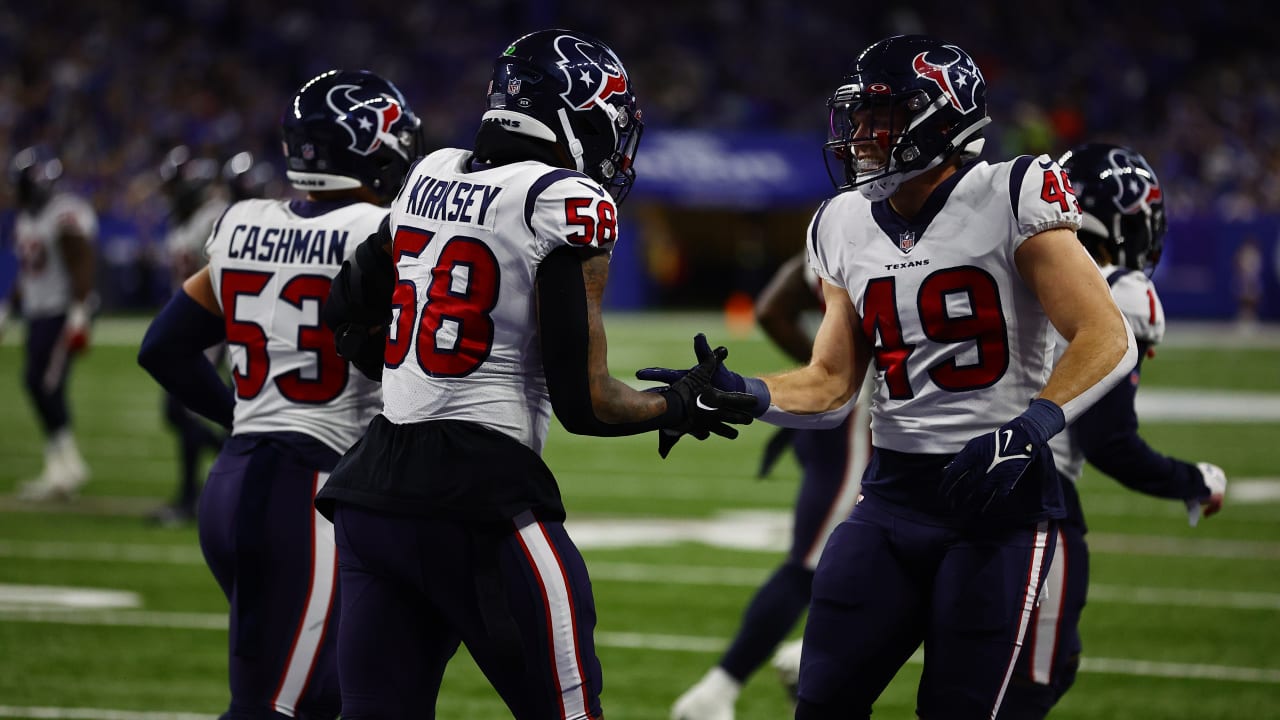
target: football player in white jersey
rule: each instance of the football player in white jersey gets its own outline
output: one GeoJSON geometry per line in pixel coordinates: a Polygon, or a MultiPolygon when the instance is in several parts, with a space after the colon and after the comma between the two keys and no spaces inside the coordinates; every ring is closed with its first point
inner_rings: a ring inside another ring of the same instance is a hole
{"type": "Polygon", "coordinates": [[[94,244],[98,228],[97,214],[86,200],[68,192],[56,192],[54,187],[62,172],[61,162],[42,146],[26,148],[15,155],[10,168],[18,208],[14,229],[20,268],[12,297],[0,303],[0,333],[12,313],[20,312],[27,324],[24,385],[36,409],[46,439],[43,472],[18,489],[19,498],[36,501],[72,498],[88,479],[88,469],[76,446],[66,395],[69,372],[73,359],[87,348],[94,295],[94,244]]]}
{"type": "MultiPolygon", "coordinates": [[[[745,682],[777,651],[774,662],[790,692],[794,695],[799,654],[798,640],[779,646],[808,607],[813,576],[828,535],[850,512],[858,496],[861,476],[870,458],[870,392],[862,392],[854,410],[837,427],[820,429],[779,429],[767,444],[759,475],[764,478],[786,448],[792,447],[803,471],[793,513],[791,548],[785,560],[760,587],[746,608],[736,634],[717,664],[672,704],[671,720],[733,720],[737,698],[745,682]]],[[[803,250],[780,267],[755,302],[756,319],[768,337],[797,363],[807,362],[811,355],[816,318],[822,311],[822,282],[807,264],[803,250]]]]}
{"type": "MultiPolygon", "coordinates": [[[[1166,223],[1162,188],[1152,167],[1141,154],[1124,146],[1096,143],[1076,147],[1060,159],[1084,213],[1078,235],[1111,288],[1112,294],[1133,330],[1140,350],[1126,382],[1120,382],[1050,442],[1056,468],[1061,477],[1067,514],[1058,527],[1057,548],[1005,702],[998,717],[1002,720],[1035,720],[1043,718],[1074,682],[1082,650],[1078,627],[1087,594],[1089,556],[1085,536],[1087,530],[1076,486],[1085,461],[1127,486],[1141,492],[1186,503],[1192,525],[1222,508],[1227,481],[1222,469],[1208,462],[1190,463],[1157,453],[1139,436],[1134,403],[1144,358],[1165,335],[1164,313],[1150,275],[1160,257],[1166,223]]],[[[1067,344],[1059,336],[1055,353],[1061,355],[1067,344]]]]}
{"type": "Polygon", "coordinates": [[[711,354],[690,378],[663,392],[639,392],[609,374],[602,305],[611,251],[618,238],[618,205],[635,180],[632,165],[643,127],[632,86],[619,58],[601,41],[567,30],[543,30],[517,39],[496,60],[474,149],[442,149],[423,158],[408,176],[380,237],[371,238],[344,269],[324,310],[343,353],[383,381],[384,407],[358,445],[345,455],[316,502],[335,521],[343,592],[339,644],[344,719],[432,717],[446,665],[462,642],[518,720],[600,718],[601,668],[594,649],[595,608],[586,566],[563,526],[565,511],[555,479],[541,458],[552,411],[569,432],[610,437],[668,428],[736,435],[722,420],[749,422],[746,412],[698,410],[698,402],[754,404],[750,396],[717,397],[708,380],[725,353],[711,354]]]}
{"type": "Polygon", "coordinates": [[[386,206],[421,153],[421,123],[394,85],[371,72],[331,70],[306,82],[289,102],[282,121],[289,180],[308,195],[302,200],[247,199],[231,205],[216,223],[204,246],[209,264],[184,282],[183,288],[150,325],[139,353],[139,363],[190,409],[229,428],[231,432],[211,470],[198,504],[199,537],[206,560],[231,604],[229,668],[231,700],[227,718],[334,718],[340,711],[336,656],[338,590],[333,525],[315,511],[313,501],[343,452],[354,443],[381,405],[379,385],[353,372],[336,352],[331,332],[320,320],[321,308],[340,265],[387,219],[386,206]],[[234,395],[225,385],[203,351],[223,341],[230,345],[234,395]]]}
{"type": "MultiPolygon", "coordinates": [[[[163,190],[170,203],[170,211],[164,243],[174,291],[180,292],[183,283],[206,265],[205,246],[216,223],[228,206],[226,193],[214,183],[219,174],[218,163],[213,158],[193,157],[188,146],[177,146],[168,152],[160,168],[163,190]]],[[[177,493],[172,502],[159,508],[149,516],[152,521],[169,527],[195,521],[199,481],[197,477],[199,459],[203,450],[217,450],[225,439],[199,419],[171,394],[166,394],[164,417],[178,435],[179,484],[177,493]]],[[[222,364],[226,343],[221,343],[207,350],[206,354],[215,366],[222,364]]]]}
{"type": "Polygon", "coordinates": [[[808,232],[808,260],[824,282],[826,307],[808,366],[763,378],[743,378],[722,367],[713,380],[719,388],[750,391],[763,420],[788,427],[824,426],[840,422],[853,406],[868,368],[876,374],[872,407],[873,460],[862,480],[862,500],[830,536],[816,570],[801,659],[797,718],[867,718],[884,687],[923,642],[925,662],[917,697],[917,714],[924,719],[993,718],[1002,702],[1055,546],[1057,522],[1065,515],[1059,476],[1053,471],[1048,441],[1126,375],[1137,355],[1133,335],[1076,234],[1081,214],[1060,167],[1051,158],[1026,156],[994,164],[976,162],[987,118],[984,79],[970,56],[957,46],[927,36],[894,36],[868,47],[830,100],[829,154],[838,164],[842,192],[819,207],[808,232]],[[1054,327],[1069,341],[1061,360],[1053,365],[1054,327]]]}

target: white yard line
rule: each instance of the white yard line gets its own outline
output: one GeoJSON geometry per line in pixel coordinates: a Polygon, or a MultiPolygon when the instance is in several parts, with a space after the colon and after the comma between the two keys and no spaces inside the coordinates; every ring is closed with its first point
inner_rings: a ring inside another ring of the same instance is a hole
{"type": "MultiPolygon", "coordinates": [[[[205,564],[199,548],[181,545],[44,542],[0,540],[0,557],[10,558],[199,566],[205,564]]],[[[1195,607],[1199,608],[1280,610],[1280,593],[1129,586],[1092,583],[1089,589],[1089,601],[1113,604],[1195,607]]],[[[594,582],[664,583],[690,586],[757,587],[773,568],[675,565],[613,562],[589,562],[589,572],[594,582]]],[[[1162,554],[1183,555],[1182,540],[1136,536],[1142,545],[1164,540],[1169,544],[1156,543],[1162,554]]],[[[1232,549],[1231,545],[1211,547],[1213,558],[1232,549]]],[[[1258,557],[1257,548],[1246,546],[1245,557],[1258,557]]],[[[1205,541],[1187,540],[1192,544],[1205,541]]],[[[1113,536],[1121,545],[1120,536],[1113,536]]]]}
{"type": "MultiPolygon", "coordinates": [[[[55,612],[0,609],[0,621],[109,626],[226,631],[227,621],[223,614],[132,611],[55,612]]],[[[1201,679],[1269,684],[1280,684],[1280,669],[1148,661],[1139,659],[1085,657],[1080,668],[1083,672],[1186,679],[1201,679]]],[[[614,648],[714,654],[723,651],[728,639],[715,637],[600,631],[595,636],[597,646],[614,648]]],[[[206,716],[184,714],[172,715],[149,713],[116,715],[24,715],[25,708],[5,708],[0,705],[0,716],[52,718],[117,718],[124,720],[156,720],[163,717],[202,718],[206,716]]],[[[923,659],[918,651],[910,661],[919,664],[923,659]]],[[[81,712],[81,709],[52,709],[53,711],[81,712]]]]}

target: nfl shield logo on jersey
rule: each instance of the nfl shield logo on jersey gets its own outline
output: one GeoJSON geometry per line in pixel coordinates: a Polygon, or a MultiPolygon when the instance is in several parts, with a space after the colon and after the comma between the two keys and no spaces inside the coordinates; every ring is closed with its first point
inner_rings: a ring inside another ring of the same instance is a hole
{"type": "Polygon", "coordinates": [[[904,252],[910,252],[914,247],[916,243],[916,233],[913,231],[904,231],[899,234],[898,242],[899,248],[904,252]]]}

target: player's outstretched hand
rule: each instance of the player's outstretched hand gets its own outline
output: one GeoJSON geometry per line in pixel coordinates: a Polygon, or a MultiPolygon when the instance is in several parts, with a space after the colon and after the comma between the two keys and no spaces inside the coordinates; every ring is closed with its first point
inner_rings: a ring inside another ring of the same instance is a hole
{"type": "Polygon", "coordinates": [[[1212,463],[1200,462],[1197,467],[1201,473],[1207,492],[1199,498],[1187,501],[1188,514],[1190,527],[1196,527],[1201,517],[1209,517],[1220,511],[1224,503],[1227,484],[1227,479],[1223,470],[1212,463]]]}
{"type": "Polygon", "coordinates": [[[719,390],[740,393],[750,392],[746,379],[722,365],[728,351],[721,346],[713,352],[704,333],[698,333],[694,339],[694,351],[698,364],[687,370],[653,367],[638,370],[635,375],[639,379],[672,384],[709,361],[714,354],[722,349],[726,351],[715,366],[709,379],[710,385],[719,390]]]}
{"type": "Polygon", "coordinates": [[[678,402],[681,409],[681,419],[677,425],[659,431],[659,455],[665,459],[672,448],[685,433],[703,441],[713,433],[730,439],[737,438],[738,432],[731,424],[750,424],[754,417],[753,410],[757,403],[756,396],[744,392],[721,389],[714,384],[718,374],[727,371],[722,365],[729,351],[722,346],[711,350],[704,335],[700,334],[695,339],[695,352],[699,363],[687,371],[658,368],[650,368],[637,372],[637,378],[667,382],[669,387],[660,390],[668,395],[668,402],[678,402]]]}
{"type": "Polygon", "coordinates": [[[954,508],[982,513],[996,500],[1007,496],[1033,463],[1040,461],[1048,451],[1047,440],[1066,426],[1061,408],[1049,401],[1037,398],[1027,411],[993,431],[974,438],[945,466],[940,490],[954,508]]]}
{"type": "Polygon", "coordinates": [[[90,338],[90,311],[86,304],[81,302],[74,302],[69,306],[66,316],[63,335],[68,353],[75,354],[87,350],[90,338]]]}

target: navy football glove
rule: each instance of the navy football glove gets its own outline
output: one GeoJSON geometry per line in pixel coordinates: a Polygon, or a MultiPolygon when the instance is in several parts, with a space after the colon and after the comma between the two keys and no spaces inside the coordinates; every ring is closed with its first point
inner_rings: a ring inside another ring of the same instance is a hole
{"type": "Polygon", "coordinates": [[[659,432],[659,454],[664,460],[683,434],[690,434],[700,440],[706,440],[712,433],[731,439],[736,438],[739,432],[729,424],[750,424],[753,419],[752,411],[758,398],[748,393],[728,391],[715,387],[713,380],[719,371],[723,370],[722,364],[729,351],[722,346],[712,350],[700,334],[701,345],[695,340],[695,349],[699,363],[688,371],[654,369],[672,374],[661,377],[641,377],[645,370],[637,372],[637,377],[668,382],[668,387],[657,390],[666,395],[669,405],[675,405],[680,422],[659,432]]]}
{"type": "MultiPolygon", "coordinates": [[[[715,366],[710,378],[710,385],[718,390],[752,395],[755,399],[754,407],[747,408],[753,417],[760,417],[769,407],[770,395],[767,387],[763,381],[757,378],[745,378],[723,366],[723,359],[728,356],[726,351],[715,366]]],[[[710,347],[705,334],[699,332],[694,339],[694,351],[699,364],[687,370],[653,367],[641,369],[635,373],[638,379],[672,384],[700,367],[714,354],[710,347]]],[[[719,346],[716,352],[724,348],[719,346]]]]}
{"type": "Polygon", "coordinates": [[[1008,496],[1031,465],[1044,459],[1049,439],[1065,427],[1065,418],[1061,409],[1051,401],[1039,399],[1032,402],[1028,410],[993,431],[974,438],[945,466],[940,490],[954,508],[973,510],[982,514],[995,500],[1008,496]]]}

